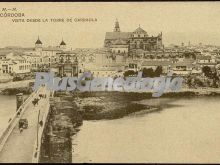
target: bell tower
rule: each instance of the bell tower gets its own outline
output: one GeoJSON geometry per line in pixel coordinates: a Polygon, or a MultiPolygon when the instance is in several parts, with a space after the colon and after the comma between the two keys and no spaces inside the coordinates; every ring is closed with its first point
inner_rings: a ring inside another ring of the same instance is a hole
{"type": "Polygon", "coordinates": [[[66,44],[63,40],[63,37],[62,40],[60,44],[60,48],[61,50],[65,50],[66,48],[66,44]]]}
{"type": "Polygon", "coordinates": [[[120,28],[119,23],[117,18],[116,20],[114,30],[114,32],[120,32],[120,28]]]}
{"type": "Polygon", "coordinates": [[[35,43],[35,50],[38,51],[42,51],[42,43],[39,38],[39,37],[38,35],[38,39],[35,43]]]}

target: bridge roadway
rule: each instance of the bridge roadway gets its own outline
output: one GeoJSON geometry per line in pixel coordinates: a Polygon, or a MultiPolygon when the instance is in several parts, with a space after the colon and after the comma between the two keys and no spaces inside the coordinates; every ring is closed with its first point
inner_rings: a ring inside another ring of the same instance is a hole
{"type": "MultiPolygon", "coordinates": [[[[45,98],[41,98],[39,101],[38,105],[33,106],[32,102],[33,98],[26,107],[26,109],[19,119],[19,117],[16,118],[15,126],[12,130],[10,134],[7,138],[2,147],[2,149],[0,153],[0,162],[3,163],[31,163],[33,154],[35,151],[35,146],[37,138],[37,132],[38,114],[39,116],[39,120],[40,122],[43,118],[44,114],[47,110],[49,102],[49,98],[50,92],[42,88],[41,88],[39,92],[40,93],[45,94],[48,96],[45,98]],[[23,130],[21,133],[18,126],[18,122],[20,118],[26,118],[28,121],[28,128],[23,130]],[[40,114],[39,112],[40,109],[40,114]]],[[[35,97],[39,95],[37,94],[34,96],[30,96],[34,98],[35,97]]]]}

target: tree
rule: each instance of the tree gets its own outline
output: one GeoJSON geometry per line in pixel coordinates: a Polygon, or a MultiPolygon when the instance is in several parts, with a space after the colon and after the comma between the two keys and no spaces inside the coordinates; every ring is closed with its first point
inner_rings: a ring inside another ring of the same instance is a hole
{"type": "Polygon", "coordinates": [[[192,80],[193,80],[191,76],[188,76],[186,80],[186,84],[190,87],[192,86],[192,80]]]}
{"type": "Polygon", "coordinates": [[[196,59],[196,54],[193,52],[184,52],[183,55],[185,58],[191,58],[196,59]]]}
{"type": "Polygon", "coordinates": [[[132,70],[129,70],[124,72],[124,77],[133,76],[133,75],[137,75],[137,72],[136,72],[132,70]]]}
{"type": "Polygon", "coordinates": [[[154,72],[152,68],[143,68],[143,75],[142,73],[143,77],[155,77],[155,76],[154,72]]]}
{"type": "Polygon", "coordinates": [[[218,86],[219,78],[217,74],[216,70],[215,70],[212,75],[213,81],[213,85],[211,86],[217,88],[218,86]]]}
{"type": "Polygon", "coordinates": [[[156,70],[155,71],[155,75],[154,73],[155,77],[159,77],[162,73],[163,69],[162,66],[157,66],[156,70]]]}
{"type": "Polygon", "coordinates": [[[211,68],[208,66],[204,66],[202,69],[202,71],[205,75],[206,77],[210,77],[212,73],[211,68]]]}
{"type": "Polygon", "coordinates": [[[199,87],[204,87],[204,84],[202,80],[198,78],[197,77],[194,81],[194,84],[199,87]]]}

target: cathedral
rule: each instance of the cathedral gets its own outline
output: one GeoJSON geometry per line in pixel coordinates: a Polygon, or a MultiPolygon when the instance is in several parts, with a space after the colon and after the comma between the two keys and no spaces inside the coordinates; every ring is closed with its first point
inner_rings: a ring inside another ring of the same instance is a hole
{"type": "Polygon", "coordinates": [[[138,54],[144,54],[145,52],[149,52],[153,51],[162,50],[163,49],[162,38],[162,32],[160,33],[156,36],[149,36],[148,33],[139,26],[135,31],[131,32],[121,32],[118,20],[116,20],[115,25],[113,32],[106,32],[104,43],[104,47],[111,49],[112,53],[118,53],[116,54],[126,53],[129,55],[140,53],[138,54]]]}

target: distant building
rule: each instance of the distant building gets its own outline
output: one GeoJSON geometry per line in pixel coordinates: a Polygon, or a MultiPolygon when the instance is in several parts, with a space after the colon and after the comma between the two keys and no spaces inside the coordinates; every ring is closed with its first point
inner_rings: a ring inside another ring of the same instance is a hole
{"type": "Polygon", "coordinates": [[[12,61],[13,61],[13,73],[15,74],[19,74],[30,73],[31,66],[30,61],[29,61],[23,56],[15,56],[12,61]]]}
{"type": "Polygon", "coordinates": [[[113,77],[118,76],[116,77],[123,76],[123,72],[122,71],[120,72],[117,67],[103,67],[99,68],[90,70],[91,74],[92,72],[93,77],[113,77]]]}
{"type": "Polygon", "coordinates": [[[38,38],[36,42],[35,43],[35,51],[42,51],[42,43],[40,39],[39,40],[39,35],[38,38]]]}
{"type": "Polygon", "coordinates": [[[38,35],[38,38],[36,42],[35,41],[35,46],[33,50],[26,51],[25,54],[28,55],[31,60],[31,63],[32,69],[46,69],[50,68],[51,64],[55,63],[58,61],[57,54],[58,53],[65,51],[66,51],[66,46],[67,46],[63,39],[59,45],[60,46],[51,46],[45,47],[44,48],[43,43],[40,39],[38,35]]]}
{"type": "Polygon", "coordinates": [[[63,40],[63,38],[60,44],[60,49],[64,51],[66,48],[66,44],[63,40]]]}
{"type": "Polygon", "coordinates": [[[217,64],[216,59],[211,56],[205,56],[199,55],[201,56],[197,56],[196,60],[197,64],[201,66],[201,67],[208,66],[214,68],[217,64]]]}
{"type": "Polygon", "coordinates": [[[58,59],[57,61],[50,66],[50,70],[61,76],[77,76],[78,74],[78,61],[76,56],[74,52],[70,51],[64,51],[57,53],[56,56],[58,59]]]}
{"type": "Polygon", "coordinates": [[[181,75],[187,75],[191,74],[194,67],[194,65],[192,61],[179,61],[175,63],[173,63],[171,67],[174,74],[181,75]]]}
{"type": "Polygon", "coordinates": [[[21,54],[22,55],[15,55],[14,53],[10,53],[6,55],[5,56],[4,58],[0,60],[0,73],[7,74],[19,74],[30,73],[31,66],[30,61],[26,58],[25,57],[25,56],[21,54]]]}
{"type": "Polygon", "coordinates": [[[120,29],[119,23],[118,20],[116,20],[115,25],[113,32],[106,32],[104,43],[104,47],[109,48],[110,48],[113,53],[122,53],[127,54],[131,56],[133,56],[137,55],[137,52],[135,51],[139,51],[139,54],[144,54],[144,52],[154,51],[161,50],[163,49],[162,38],[162,32],[157,35],[159,36],[149,36],[148,33],[139,26],[135,31],[131,32],[122,32],[120,29]]]}
{"type": "Polygon", "coordinates": [[[160,61],[156,60],[158,61],[145,61],[143,62],[141,67],[143,68],[141,69],[146,68],[153,68],[151,69],[156,70],[157,67],[161,66],[162,68],[162,72],[166,74],[170,69],[172,62],[168,60],[166,61],[160,61]]]}
{"type": "Polygon", "coordinates": [[[9,74],[13,73],[13,62],[9,59],[2,59],[0,62],[0,75],[1,73],[5,74],[9,74]]]}

